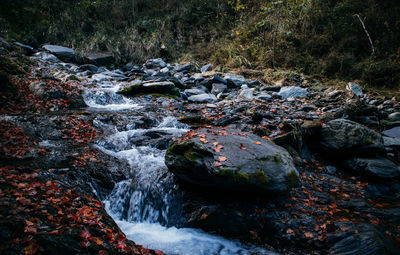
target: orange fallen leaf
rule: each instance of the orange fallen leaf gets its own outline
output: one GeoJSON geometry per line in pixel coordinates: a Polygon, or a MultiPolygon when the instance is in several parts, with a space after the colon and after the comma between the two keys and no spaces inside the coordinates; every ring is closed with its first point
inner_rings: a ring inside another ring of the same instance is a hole
{"type": "Polygon", "coordinates": [[[207,214],[203,213],[200,218],[202,220],[206,219],[208,216],[207,214]]]}
{"type": "Polygon", "coordinates": [[[293,230],[289,228],[289,229],[286,230],[286,234],[290,234],[294,233],[294,230],[293,230]]]}
{"type": "Polygon", "coordinates": [[[304,236],[308,238],[312,238],[315,236],[310,232],[306,232],[305,231],[304,236]]]}
{"type": "Polygon", "coordinates": [[[226,157],[222,156],[218,156],[219,161],[222,162],[226,161],[228,159],[226,157]]]}
{"type": "Polygon", "coordinates": [[[261,142],[257,141],[253,141],[252,143],[259,145],[261,145],[261,142]]]}
{"type": "Polygon", "coordinates": [[[209,141],[204,138],[200,138],[200,141],[205,144],[208,143],[208,142],[209,141]]]}

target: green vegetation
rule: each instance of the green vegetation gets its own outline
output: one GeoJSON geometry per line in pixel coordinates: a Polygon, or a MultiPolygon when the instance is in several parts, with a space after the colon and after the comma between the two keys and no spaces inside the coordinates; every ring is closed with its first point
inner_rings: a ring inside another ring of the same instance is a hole
{"type": "Polygon", "coordinates": [[[299,182],[299,178],[296,171],[295,170],[291,170],[287,175],[286,177],[289,183],[294,186],[295,185],[299,182]]]}
{"type": "Polygon", "coordinates": [[[366,84],[378,87],[394,88],[400,85],[400,28],[398,24],[399,0],[288,0],[284,1],[238,0],[190,0],[186,1],[170,0],[125,0],[117,1],[96,0],[73,0],[69,1],[53,0],[28,1],[18,0],[3,0],[0,4],[0,30],[3,36],[36,46],[45,42],[59,44],[72,47],[81,52],[89,50],[111,51],[120,64],[130,61],[141,63],[146,59],[152,57],[162,57],[168,60],[185,60],[210,61],[219,66],[220,71],[238,67],[256,68],[293,69],[319,78],[360,79],[366,84]],[[161,49],[162,44],[166,46],[166,51],[161,49]]]}

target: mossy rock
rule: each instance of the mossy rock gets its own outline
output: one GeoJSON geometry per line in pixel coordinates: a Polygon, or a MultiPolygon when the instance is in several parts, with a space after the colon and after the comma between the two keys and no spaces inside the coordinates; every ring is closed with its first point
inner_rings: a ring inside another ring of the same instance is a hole
{"type": "Polygon", "coordinates": [[[24,68],[11,58],[7,56],[0,56],[0,69],[9,74],[16,75],[28,73],[24,70],[24,68]]]}
{"type": "Polygon", "coordinates": [[[155,96],[164,97],[174,98],[180,96],[180,92],[179,91],[172,82],[150,82],[152,83],[142,84],[134,84],[130,86],[124,88],[118,92],[118,93],[122,94],[126,96],[134,96],[151,95],[155,96]]]}
{"type": "Polygon", "coordinates": [[[287,190],[298,182],[298,175],[291,157],[285,149],[259,137],[249,133],[242,133],[237,131],[222,131],[228,135],[220,135],[214,130],[200,129],[192,136],[183,138],[184,141],[175,141],[167,151],[165,158],[168,169],[178,177],[181,181],[199,186],[227,191],[230,190],[250,192],[267,192],[287,194],[287,190]],[[215,150],[215,142],[224,147],[223,149],[215,150]],[[246,150],[241,149],[246,146],[246,150]]]}

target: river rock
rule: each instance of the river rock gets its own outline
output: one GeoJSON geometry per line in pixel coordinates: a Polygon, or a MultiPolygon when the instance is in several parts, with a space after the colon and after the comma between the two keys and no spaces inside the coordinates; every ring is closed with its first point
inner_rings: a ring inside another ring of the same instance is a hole
{"type": "Polygon", "coordinates": [[[386,179],[390,179],[398,177],[400,174],[400,167],[398,166],[388,159],[379,157],[380,158],[356,158],[348,160],[345,162],[346,167],[354,171],[363,175],[375,178],[386,179]]]}
{"type": "Polygon", "coordinates": [[[355,156],[374,156],[377,154],[382,154],[384,151],[384,147],[381,135],[378,133],[362,125],[352,121],[344,119],[337,119],[328,122],[321,130],[320,143],[322,147],[325,151],[334,155],[338,154],[346,157],[355,156]]]}
{"type": "Polygon", "coordinates": [[[176,64],[175,68],[173,70],[176,72],[181,72],[188,71],[192,68],[192,64],[190,63],[188,63],[183,65],[177,64],[176,64]]]}
{"type": "Polygon", "coordinates": [[[63,61],[71,61],[74,59],[75,53],[73,49],[61,46],[53,45],[43,45],[42,48],[53,54],[63,61]]]}
{"type": "Polygon", "coordinates": [[[205,64],[207,65],[202,66],[200,70],[202,73],[212,70],[213,66],[213,64],[205,64]]]}
{"type": "Polygon", "coordinates": [[[89,71],[93,73],[97,73],[97,72],[99,68],[96,66],[92,64],[83,64],[85,65],[81,65],[78,70],[78,71],[82,72],[87,71],[89,71]]]}
{"type": "Polygon", "coordinates": [[[121,94],[129,96],[148,94],[157,94],[169,96],[178,96],[180,95],[179,91],[175,86],[173,82],[165,81],[163,82],[159,82],[139,83],[135,83],[119,91],[121,94]]]}
{"type": "Polygon", "coordinates": [[[211,93],[217,95],[220,93],[224,93],[227,89],[227,85],[226,85],[222,83],[214,83],[212,86],[211,93]]]}
{"type": "Polygon", "coordinates": [[[228,83],[229,86],[234,87],[242,87],[240,86],[246,83],[246,82],[245,78],[241,75],[234,74],[230,73],[227,73],[224,78],[228,83]]]}
{"type": "Polygon", "coordinates": [[[163,68],[167,66],[167,64],[160,58],[156,58],[158,59],[150,59],[146,61],[145,66],[148,68],[163,68]]]}
{"type": "Polygon", "coordinates": [[[247,85],[242,85],[241,90],[237,98],[238,100],[243,101],[250,101],[254,99],[254,94],[252,89],[249,89],[247,85]]]}
{"type": "Polygon", "coordinates": [[[111,52],[87,52],[83,54],[83,61],[88,64],[92,64],[98,66],[112,66],[110,65],[114,64],[114,58],[111,52]]]}
{"type": "Polygon", "coordinates": [[[278,95],[282,97],[283,99],[294,98],[303,97],[307,97],[309,93],[306,89],[299,87],[293,86],[289,86],[287,87],[282,87],[278,93],[278,95]]]}
{"type": "Polygon", "coordinates": [[[199,95],[204,94],[206,93],[202,90],[198,89],[188,89],[184,90],[184,93],[189,97],[195,95],[199,95]]]}
{"type": "Polygon", "coordinates": [[[394,127],[394,128],[387,130],[383,131],[382,134],[386,136],[396,138],[400,138],[400,127],[394,127]]]}
{"type": "Polygon", "coordinates": [[[271,142],[250,133],[241,133],[236,130],[226,130],[222,131],[202,129],[194,133],[189,133],[181,139],[174,142],[167,151],[165,158],[168,169],[173,173],[181,180],[188,183],[204,187],[228,191],[229,190],[274,192],[284,194],[288,191],[291,186],[296,184],[298,180],[298,173],[291,157],[285,149],[271,142]]]}
{"type": "Polygon", "coordinates": [[[350,82],[349,82],[346,87],[346,88],[351,94],[359,97],[363,96],[363,92],[360,86],[357,84],[350,82]]]}
{"type": "Polygon", "coordinates": [[[381,233],[373,226],[365,223],[362,223],[357,226],[357,232],[343,239],[338,242],[330,249],[329,254],[346,255],[366,255],[399,254],[399,251],[394,248],[391,242],[385,235],[381,233]]]}
{"type": "Polygon", "coordinates": [[[400,138],[396,138],[392,137],[383,136],[383,142],[386,148],[387,147],[400,147],[400,138]]]}
{"type": "Polygon", "coordinates": [[[400,112],[396,112],[389,114],[388,119],[392,121],[400,121],[400,112]]]}
{"type": "Polygon", "coordinates": [[[214,94],[207,94],[203,92],[203,94],[195,95],[191,95],[193,96],[188,97],[188,101],[190,102],[197,103],[214,103],[218,100],[217,99],[214,94]]]}
{"type": "Polygon", "coordinates": [[[45,52],[39,52],[35,53],[32,57],[33,58],[44,61],[56,62],[57,63],[61,62],[57,57],[52,54],[45,52]]]}

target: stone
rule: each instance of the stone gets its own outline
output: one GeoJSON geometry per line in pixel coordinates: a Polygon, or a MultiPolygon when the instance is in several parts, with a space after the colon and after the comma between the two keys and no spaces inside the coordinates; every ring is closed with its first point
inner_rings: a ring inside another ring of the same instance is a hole
{"type": "Polygon", "coordinates": [[[257,97],[256,95],[256,99],[259,100],[265,101],[269,101],[273,98],[272,97],[270,94],[266,93],[260,93],[257,97]]]}
{"type": "Polygon", "coordinates": [[[378,158],[357,158],[351,159],[346,161],[345,166],[350,169],[364,176],[375,178],[386,179],[390,179],[398,177],[400,174],[400,167],[395,164],[391,161],[385,158],[380,157],[378,158]]]}
{"type": "Polygon", "coordinates": [[[165,67],[168,65],[160,58],[156,58],[158,59],[150,59],[146,61],[145,66],[148,68],[158,68],[160,69],[165,67]]]}
{"type": "Polygon", "coordinates": [[[299,87],[293,86],[289,86],[287,87],[282,87],[278,93],[278,95],[282,97],[283,99],[294,98],[298,98],[307,97],[309,93],[306,89],[299,87]]]}
{"type": "Polygon", "coordinates": [[[320,143],[323,150],[332,156],[337,155],[348,157],[356,155],[359,156],[373,156],[384,153],[384,147],[382,137],[380,134],[358,123],[344,119],[337,119],[328,122],[321,130],[320,143]]]}
{"type": "Polygon", "coordinates": [[[214,94],[207,94],[203,92],[203,94],[195,95],[188,97],[188,101],[190,102],[197,103],[214,103],[218,100],[217,99],[214,94]]]}
{"type": "Polygon", "coordinates": [[[346,88],[352,95],[356,96],[361,97],[363,96],[363,92],[360,86],[357,84],[350,82],[349,82],[346,87],[346,88]]]}
{"type": "Polygon", "coordinates": [[[192,64],[190,63],[182,65],[177,64],[177,65],[173,70],[176,72],[181,72],[188,71],[192,68],[192,64]]]}
{"type": "Polygon", "coordinates": [[[119,91],[121,94],[129,96],[148,94],[152,94],[170,96],[180,96],[179,90],[175,87],[174,83],[167,81],[163,81],[165,82],[156,82],[140,83],[136,83],[130,86],[128,86],[119,91]]]}
{"type": "Polygon", "coordinates": [[[61,46],[53,45],[43,45],[42,48],[54,55],[58,57],[60,59],[64,61],[71,61],[74,59],[75,55],[75,53],[73,49],[61,46]]]}
{"type": "Polygon", "coordinates": [[[212,84],[212,86],[211,93],[216,95],[220,93],[224,93],[227,89],[227,85],[226,85],[222,83],[216,83],[212,84]]]}
{"type": "Polygon", "coordinates": [[[213,66],[213,64],[205,64],[207,65],[202,66],[200,70],[202,73],[212,70],[213,66]]]}
{"type": "Polygon", "coordinates": [[[382,134],[386,136],[396,138],[400,138],[400,127],[394,127],[394,128],[387,130],[383,131],[382,134]]]}
{"type": "Polygon", "coordinates": [[[382,233],[377,230],[374,226],[369,224],[362,223],[357,226],[357,233],[352,234],[335,243],[333,247],[330,249],[329,254],[348,255],[370,255],[395,254],[399,254],[399,250],[394,247],[389,239],[382,233]]]}
{"type": "Polygon", "coordinates": [[[227,73],[224,78],[227,82],[229,87],[242,87],[240,86],[246,83],[246,82],[245,78],[241,75],[234,74],[230,73],[227,73]]]}
{"type": "Polygon", "coordinates": [[[336,173],[337,169],[335,166],[326,166],[325,169],[327,173],[332,175],[332,174],[336,173]]]}
{"type": "Polygon", "coordinates": [[[93,73],[97,73],[97,72],[99,68],[96,66],[92,64],[83,64],[85,65],[81,65],[78,70],[78,71],[82,72],[87,71],[89,71],[93,73]]]}
{"type": "Polygon", "coordinates": [[[396,112],[389,114],[388,119],[392,121],[400,121],[400,112],[396,112]]]}
{"type": "Polygon", "coordinates": [[[114,64],[114,58],[112,53],[110,52],[87,52],[83,53],[83,59],[84,63],[91,64],[98,66],[106,66],[108,67],[114,64]]]}
{"type": "Polygon", "coordinates": [[[257,80],[253,80],[248,82],[248,87],[253,88],[258,87],[262,84],[257,80]]]}
{"type": "Polygon", "coordinates": [[[396,138],[392,137],[383,136],[383,142],[385,147],[400,147],[400,138],[396,138]]]}
{"type": "Polygon", "coordinates": [[[55,55],[45,52],[39,52],[35,53],[32,57],[33,58],[44,61],[54,62],[58,63],[61,62],[55,55]]]}
{"type": "Polygon", "coordinates": [[[298,182],[298,173],[291,157],[285,149],[271,142],[250,133],[244,133],[237,130],[212,130],[202,129],[195,132],[189,133],[181,139],[174,142],[166,153],[165,160],[169,170],[182,181],[188,183],[199,186],[226,191],[236,190],[237,191],[250,191],[273,192],[282,194],[286,194],[289,189],[298,182]]]}
{"type": "Polygon", "coordinates": [[[241,90],[237,98],[240,101],[250,101],[254,99],[254,95],[253,90],[248,88],[247,85],[242,85],[241,90]]]}
{"type": "Polygon", "coordinates": [[[183,91],[185,92],[184,93],[189,97],[195,95],[207,94],[202,90],[198,89],[187,89],[183,91]]]}

